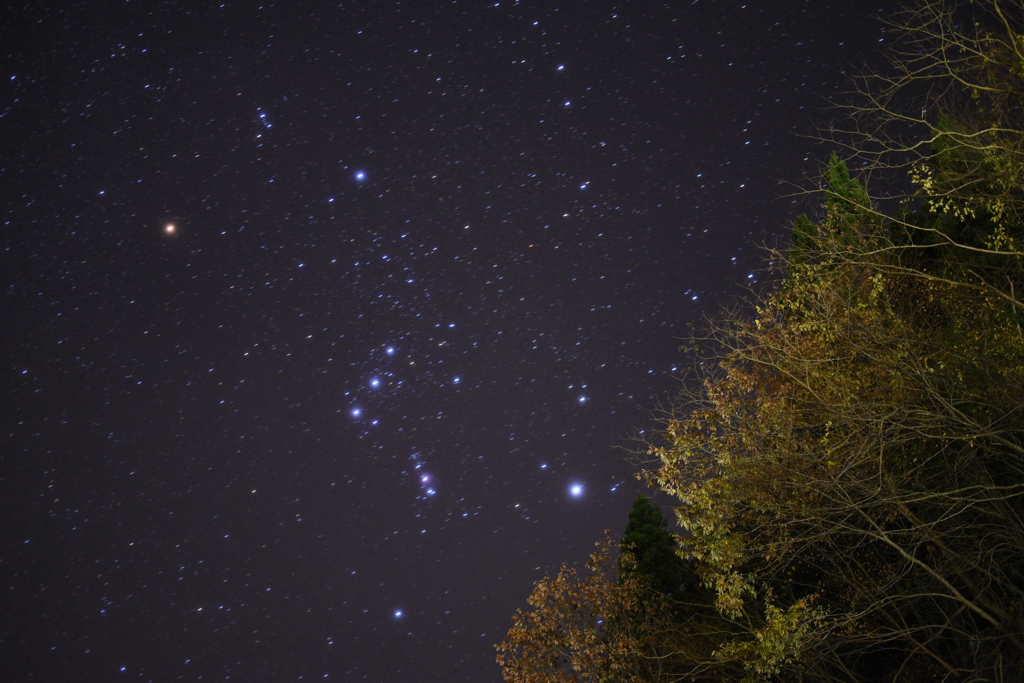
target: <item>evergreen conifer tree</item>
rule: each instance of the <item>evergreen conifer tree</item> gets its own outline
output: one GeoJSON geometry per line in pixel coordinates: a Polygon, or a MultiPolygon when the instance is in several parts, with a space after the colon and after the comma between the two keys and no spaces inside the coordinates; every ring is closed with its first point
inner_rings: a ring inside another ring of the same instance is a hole
{"type": "Polygon", "coordinates": [[[639,574],[649,579],[653,589],[662,594],[678,597],[686,587],[684,583],[687,572],[687,562],[677,554],[678,544],[674,535],[664,528],[667,522],[658,505],[642,494],[634,502],[621,544],[634,558],[635,564],[623,564],[620,568],[620,574],[624,577],[631,573],[639,574]]]}

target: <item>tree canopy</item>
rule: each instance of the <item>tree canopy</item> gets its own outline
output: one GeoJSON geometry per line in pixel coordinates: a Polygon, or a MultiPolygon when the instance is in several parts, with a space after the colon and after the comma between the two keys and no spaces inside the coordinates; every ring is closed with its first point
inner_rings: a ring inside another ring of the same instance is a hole
{"type": "Polygon", "coordinates": [[[678,542],[674,535],[665,529],[668,520],[664,517],[659,506],[646,496],[639,495],[630,512],[621,545],[627,551],[628,559],[620,564],[620,574],[624,577],[636,575],[649,582],[650,588],[661,594],[679,598],[692,578],[689,571],[689,562],[678,554],[678,542]]]}
{"type": "MultiPolygon", "coordinates": [[[[601,589],[616,596],[614,616],[587,633],[606,650],[597,660],[571,660],[572,680],[820,680],[825,681],[1024,680],[1024,298],[1024,6],[995,2],[953,5],[930,0],[902,13],[890,71],[860,80],[862,103],[850,118],[844,152],[905,174],[915,193],[899,213],[888,216],[839,155],[832,155],[823,174],[821,210],[795,220],[791,245],[768,255],[779,269],[778,287],[752,301],[752,312],[722,316],[708,326],[711,354],[694,360],[694,373],[659,435],[645,450],[645,480],[676,499],[677,537],[661,528],[661,513],[638,499],[623,546],[634,551],[601,589]],[[674,554],[689,561],[694,590],[673,594],[678,575],[664,559],[665,535],[670,536],[674,554]],[[922,128],[917,140],[890,135],[891,124],[922,128]],[[655,606],[641,598],[643,585],[658,587],[655,606]],[[924,96],[923,114],[908,113],[905,104],[924,96]]],[[[506,647],[502,660],[507,681],[543,680],[514,675],[530,654],[512,657],[506,647]]],[[[533,617],[520,613],[517,628],[533,617]]]]}

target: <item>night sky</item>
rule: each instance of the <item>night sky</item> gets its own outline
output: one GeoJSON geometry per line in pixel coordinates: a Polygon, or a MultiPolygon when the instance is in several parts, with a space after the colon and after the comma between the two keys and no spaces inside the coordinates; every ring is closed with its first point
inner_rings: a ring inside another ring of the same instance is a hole
{"type": "Polygon", "coordinates": [[[621,534],[640,484],[621,450],[671,393],[687,360],[679,345],[690,325],[761,277],[761,246],[780,240],[801,203],[780,197],[828,154],[803,135],[829,119],[822,99],[848,84],[841,72],[878,48],[883,29],[867,2],[340,2],[32,2],[4,11],[0,32],[3,361],[0,654],[6,681],[500,681],[494,650],[538,578],[586,558],[607,527],[621,534]]]}

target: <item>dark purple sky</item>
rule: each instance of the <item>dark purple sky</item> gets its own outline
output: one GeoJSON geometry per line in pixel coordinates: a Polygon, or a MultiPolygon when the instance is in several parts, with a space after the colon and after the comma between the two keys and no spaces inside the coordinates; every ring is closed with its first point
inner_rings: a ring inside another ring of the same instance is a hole
{"type": "Polygon", "coordinates": [[[864,60],[883,34],[867,2],[252,2],[30,2],[4,13],[0,36],[3,343],[2,519],[0,662],[11,681],[499,681],[494,651],[537,578],[585,558],[607,527],[621,533],[639,485],[616,447],[651,423],[651,412],[672,390],[688,325],[755,276],[761,244],[776,242],[797,209],[778,180],[798,180],[828,153],[799,135],[826,120],[821,99],[846,83],[838,70],[864,60]]]}

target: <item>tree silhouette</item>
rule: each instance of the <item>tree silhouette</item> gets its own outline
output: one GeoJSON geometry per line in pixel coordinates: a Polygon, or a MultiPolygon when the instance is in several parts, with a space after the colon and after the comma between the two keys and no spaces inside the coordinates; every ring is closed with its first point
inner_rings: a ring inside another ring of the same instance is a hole
{"type": "Polygon", "coordinates": [[[689,563],[680,556],[680,547],[675,536],[664,528],[667,522],[658,505],[641,493],[632,506],[621,545],[623,549],[631,555],[631,561],[620,565],[620,574],[625,577],[635,574],[646,578],[653,589],[662,594],[678,599],[687,587],[692,584],[692,575],[689,571],[689,563]]]}

